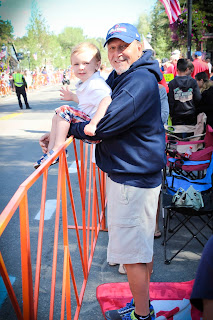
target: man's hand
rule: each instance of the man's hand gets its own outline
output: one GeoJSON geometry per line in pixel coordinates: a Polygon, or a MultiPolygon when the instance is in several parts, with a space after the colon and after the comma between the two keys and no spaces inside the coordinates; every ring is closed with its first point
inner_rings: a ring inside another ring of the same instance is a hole
{"type": "Polygon", "coordinates": [[[85,126],[84,129],[84,133],[89,136],[94,136],[95,134],[95,133],[97,126],[93,124],[91,122],[85,126]]]}
{"type": "Polygon", "coordinates": [[[39,143],[42,149],[43,153],[45,153],[45,155],[48,151],[48,146],[50,137],[50,133],[48,133],[44,134],[39,140],[39,143]]]}

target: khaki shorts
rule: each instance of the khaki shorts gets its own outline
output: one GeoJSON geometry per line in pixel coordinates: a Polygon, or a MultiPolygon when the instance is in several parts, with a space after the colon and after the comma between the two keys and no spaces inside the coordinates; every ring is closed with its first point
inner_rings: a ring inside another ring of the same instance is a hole
{"type": "Polygon", "coordinates": [[[161,185],[155,188],[140,188],[117,183],[107,177],[107,215],[109,240],[107,252],[107,261],[110,262],[121,264],[148,263],[152,261],[153,254],[154,234],[156,222],[156,216],[161,185]]]}

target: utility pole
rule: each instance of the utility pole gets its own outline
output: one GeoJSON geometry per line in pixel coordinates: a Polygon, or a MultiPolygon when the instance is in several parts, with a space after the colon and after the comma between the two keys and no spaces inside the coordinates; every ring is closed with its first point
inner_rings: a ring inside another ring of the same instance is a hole
{"type": "Polygon", "coordinates": [[[188,12],[187,30],[187,58],[190,59],[191,59],[191,41],[192,35],[191,37],[192,31],[192,0],[187,0],[188,12]]]}

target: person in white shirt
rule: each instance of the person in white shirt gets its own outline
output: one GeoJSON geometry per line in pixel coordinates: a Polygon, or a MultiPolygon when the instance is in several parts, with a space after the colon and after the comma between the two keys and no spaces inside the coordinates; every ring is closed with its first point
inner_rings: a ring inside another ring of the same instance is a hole
{"type": "MultiPolygon", "coordinates": [[[[100,75],[99,69],[101,62],[101,55],[99,50],[95,45],[88,42],[78,44],[72,51],[71,56],[71,63],[75,76],[80,79],[76,86],[76,94],[70,91],[67,87],[60,90],[62,96],[61,100],[73,101],[79,104],[77,109],[68,105],[63,105],[55,110],[56,113],[53,118],[51,132],[49,138],[48,148],[43,156],[34,164],[34,168],[36,169],[53,154],[60,145],[66,140],[69,128],[71,123],[90,121],[85,127],[84,130],[85,134],[94,137],[97,125],[101,119],[105,114],[108,107],[111,102],[111,89],[100,75]]],[[[97,143],[97,141],[85,141],[89,143],[97,143]]]]}

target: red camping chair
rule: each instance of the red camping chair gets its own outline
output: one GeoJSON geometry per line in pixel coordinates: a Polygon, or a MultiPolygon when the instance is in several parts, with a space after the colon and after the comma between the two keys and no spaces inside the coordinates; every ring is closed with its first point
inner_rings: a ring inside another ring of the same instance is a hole
{"type": "Polygon", "coordinates": [[[198,141],[190,140],[195,138],[195,136],[189,137],[187,139],[189,141],[185,141],[186,139],[181,139],[170,133],[167,133],[167,145],[166,149],[167,155],[167,165],[169,172],[173,171],[177,173],[193,179],[201,178],[205,175],[205,171],[208,167],[210,162],[213,149],[213,129],[210,125],[206,125],[206,132],[205,136],[203,140],[196,140],[198,141]],[[195,145],[199,144],[199,145],[203,144],[203,149],[194,152],[193,151],[191,155],[187,160],[183,154],[177,151],[177,146],[183,145],[184,146],[195,145]]]}

